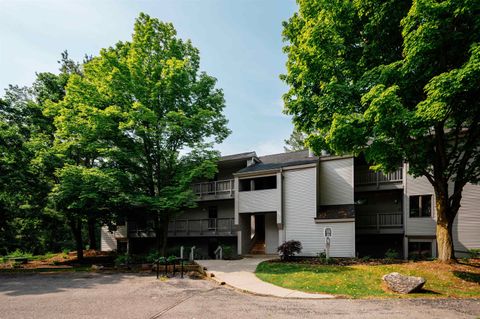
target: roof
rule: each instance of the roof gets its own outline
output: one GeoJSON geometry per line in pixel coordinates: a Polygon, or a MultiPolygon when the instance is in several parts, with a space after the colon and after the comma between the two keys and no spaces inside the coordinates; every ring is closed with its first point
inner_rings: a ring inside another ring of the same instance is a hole
{"type": "Polygon", "coordinates": [[[247,152],[229,155],[223,156],[221,156],[219,160],[222,161],[228,161],[245,159],[249,159],[253,157],[257,157],[255,150],[250,152],[247,152]]]}
{"type": "Polygon", "coordinates": [[[262,163],[287,163],[293,161],[311,160],[313,159],[318,160],[318,157],[314,156],[309,156],[309,150],[303,150],[301,151],[291,152],[275,154],[263,156],[258,157],[262,163]]]}
{"type": "Polygon", "coordinates": [[[287,162],[281,163],[258,163],[254,165],[252,165],[242,169],[237,172],[239,174],[244,173],[273,170],[279,169],[284,167],[302,165],[314,163],[318,162],[318,158],[314,157],[311,157],[306,159],[300,160],[296,160],[298,161],[292,160],[287,162]]]}

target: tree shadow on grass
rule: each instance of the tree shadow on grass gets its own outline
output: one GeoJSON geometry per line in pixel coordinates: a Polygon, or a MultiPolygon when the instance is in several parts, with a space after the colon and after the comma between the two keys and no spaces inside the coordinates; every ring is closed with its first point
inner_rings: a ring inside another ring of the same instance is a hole
{"type": "Polygon", "coordinates": [[[127,274],[113,273],[109,274],[101,273],[77,272],[63,272],[54,274],[50,273],[33,273],[4,274],[0,274],[0,297],[3,295],[11,296],[32,295],[38,295],[54,293],[59,293],[75,289],[91,289],[101,285],[118,283],[123,280],[128,276],[130,277],[135,274],[127,274]]]}
{"type": "Polygon", "coordinates": [[[463,271],[453,271],[453,274],[457,277],[465,281],[477,283],[480,283],[480,275],[479,273],[475,273],[463,271]]]}

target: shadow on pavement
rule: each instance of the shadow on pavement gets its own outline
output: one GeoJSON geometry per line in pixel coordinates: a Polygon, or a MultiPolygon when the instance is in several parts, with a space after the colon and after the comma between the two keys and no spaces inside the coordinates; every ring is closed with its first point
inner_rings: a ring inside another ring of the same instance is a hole
{"type": "Polygon", "coordinates": [[[127,273],[112,273],[108,274],[104,273],[74,272],[53,273],[15,274],[0,274],[0,295],[14,296],[27,295],[37,295],[57,293],[72,289],[89,289],[94,288],[100,285],[119,283],[127,277],[138,276],[142,275],[127,273]]]}

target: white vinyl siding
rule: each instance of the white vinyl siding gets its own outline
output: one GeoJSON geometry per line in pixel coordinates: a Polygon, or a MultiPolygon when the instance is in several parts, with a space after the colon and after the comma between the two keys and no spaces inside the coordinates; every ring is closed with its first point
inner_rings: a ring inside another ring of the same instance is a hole
{"type": "Polygon", "coordinates": [[[101,251],[113,251],[117,249],[117,241],[113,232],[109,232],[107,226],[103,226],[102,228],[101,226],[101,251]]]}
{"type": "Polygon", "coordinates": [[[250,191],[238,192],[239,213],[264,212],[276,212],[280,210],[280,195],[279,188],[275,189],[270,189],[264,190],[250,191]]]}
{"type": "Polygon", "coordinates": [[[346,158],[344,159],[337,159],[325,161],[320,161],[319,166],[319,182],[320,192],[319,196],[320,200],[320,205],[332,205],[353,204],[354,200],[353,169],[353,158],[346,158]]]}
{"type": "Polygon", "coordinates": [[[455,250],[459,252],[466,252],[470,249],[480,249],[480,185],[467,184],[464,188],[461,203],[461,207],[455,220],[453,229],[453,233],[455,250]]]}
{"type": "Polygon", "coordinates": [[[324,227],[331,227],[333,232],[331,240],[331,256],[336,257],[353,257],[354,253],[355,231],[354,222],[339,223],[319,224],[315,224],[316,210],[316,168],[307,169],[287,171],[284,172],[284,195],[285,231],[285,240],[297,240],[301,242],[303,247],[301,255],[308,256],[315,256],[319,253],[323,252],[325,248],[325,239],[323,233],[324,227]]]}

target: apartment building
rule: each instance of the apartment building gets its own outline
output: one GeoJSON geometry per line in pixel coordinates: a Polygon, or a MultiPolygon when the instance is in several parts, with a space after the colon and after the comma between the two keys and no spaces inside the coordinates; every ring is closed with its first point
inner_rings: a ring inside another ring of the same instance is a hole
{"type": "MultiPolygon", "coordinates": [[[[393,250],[405,258],[415,256],[436,257],[435,228],[435,198],[432,186],[423,178],[414,178],[408,174],[408,164],[400,164],[396,171],[390,173],[372,172],[364,159],[347,156],[314,156],[308,151],[295,152],[260,156],[253,152],[224,156],[218,161],[218,173],[214,180],[191,185],[197,197],[198,206],[185,212],[169,223],[169,246],[195,246],[201,250],[204,258],[212,257],[219,244],[234,247],[238,254],[276,254],[279,244],[292,239],[301,241],[303,247],[302,256],[316,256],[326,250],[326,233],[330,238],[330,255],[336,257],[347,257],[362,256],[383,257],[388,250],[393,250]]],[[[454,224],[454,243],[457,254],[463,254],[474,248],[480,248],[480,185],[469,184],[465,187],[461,208],[454,224]]],[[[145,216],[138,214],[112,233],[102,227],[102,250],[129,250],[133,252],[148,251],[155,241],[153,230],[145,216]]]]}

